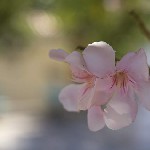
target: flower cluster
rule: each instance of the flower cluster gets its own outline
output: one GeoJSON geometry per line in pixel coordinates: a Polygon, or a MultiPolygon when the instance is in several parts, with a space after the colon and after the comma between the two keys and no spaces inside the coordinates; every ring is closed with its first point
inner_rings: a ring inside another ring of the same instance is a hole
{"type": "Polygon", "coordinates": [[[50,58],[68,63],[72,74],[72,78],[74,83],[69,85],[62,89],[59,96],[59,100],[63,105],[65,109],[69,111],[73,111],[88,110],[88,126],[90,130],[95,131],[102,129],[105,125],[109,128],[115,130],[119,129],[123,127],[127,126],[135,120],[138,108],[137,102],[139,102],[149,110],[150,110],[150,92],[149,69],[147,64],[147,60],[144,49],[141,49],[136,52],[131,52],[127,54],[119,61],[115,63],[115,52],[112,47],[108,43],[102,42],[95,42],[87,46],[82,53],[75,51],[69,54],[64,51],[60,49],[50,51],[50,58]]]}

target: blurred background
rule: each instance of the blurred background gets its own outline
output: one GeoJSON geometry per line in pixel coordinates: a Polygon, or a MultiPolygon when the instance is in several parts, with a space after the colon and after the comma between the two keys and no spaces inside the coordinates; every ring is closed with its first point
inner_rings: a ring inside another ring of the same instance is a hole
{"type": "Polygon", "coordinates": [[[58,95],[61,89],[66,85],[71,82],[71,79],[67,65],[49,59],[48,54],[50,49],[62,48],[69,52],[77,49],[77,47],[85,46],[95,41],[105,41],[111,45],[116,51],[117,58],[121,58],[126,52],[136,50],[140,48],[145,48],[148,56],[148,60],[150,60],[150,42],[142,32],[139,27],[137,21],[130,13],[134,9],[149,29],[150,29],[150,1],[148,0],[68,0],[0,0],[0,150],[127,150],[150,150],[150,133],[149,129],[150,125],[150,113],[144,109],[139,107],[139,111],[135,123],[119,131],[113,131],[105,128],[98,132],[94,133],[87,128],[86,112],[76,113],[72,113],[66,112],[58,101],[58,95]]]}

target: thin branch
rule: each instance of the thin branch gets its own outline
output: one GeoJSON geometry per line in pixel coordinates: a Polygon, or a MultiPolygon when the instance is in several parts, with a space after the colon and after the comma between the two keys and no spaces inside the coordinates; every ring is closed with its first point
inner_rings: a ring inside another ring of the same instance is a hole
{"type": "Polygon", "coordinates": [[[86,47],[80,45],[76,47],[76,49],[81,50],[83,51],[86,47]]]}
{"type": "Polygon", "coordinates": [[[150,39],[150,32],[147,28],[145,24],[138,14],[133,10],[130,12],[131,17],[132,15],[136,21],[137,22],[139,27],[143,33],[147,38],[149,41],[150,39]]]}

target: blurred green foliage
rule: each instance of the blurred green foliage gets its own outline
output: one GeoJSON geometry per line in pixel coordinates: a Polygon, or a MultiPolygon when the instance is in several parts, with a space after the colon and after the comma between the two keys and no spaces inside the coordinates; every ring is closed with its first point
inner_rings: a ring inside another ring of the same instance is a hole
{"type": "MultiPolygon", "coordinates": [[[[62,19],[63,23],[63,28],[66,32],[67,36],[71,37],[71,41],[74,42],[74,45],[82,45],[86,46],[88,43],[92,43],[94,41],[100,41],[102,40],[107,42],[114,47],[115,50],[119,52],[117,54],[119,58],[128,51],[135,50],[140,46],[145,44],[141,43],[147,40],[142,34],[137,26],[135,21],[129,14],[130,11],[134,9],[140,12],[146,8],[141,7],[141,2],[137,0],[109,0],[78,0],[74,1],[70,0],[56,0],[53,9],[54,13],[56,13],[62,19]]],[[[149,9],[147,9],[147,12],[150,13],[149,9]]],[[[144,0],[143,3],[144,5],[144,0]]]]}
{"type": "Polygon", "coordinates": [[[22,13],[30,4],[30,0],[24,0],[26,1],[18,0],[0,0],[0,45],[11,46],[17,45],[17,46],[21,44],[25,41],[25,33],[27,26],[24,25],[26,24],[24,18],[21,17],[22,13]]]}
{"type": "MultiPolygon", "coordinates": [[[[44,10],[51,14],[53,13],[56,17],[60,20],[59,25],[68,40],[72,44],[74,48],[80,45],[85,46],[89,43],[96,41],[105,41],[112,45],[115,50],[119,52],[117,54],[119,58],[128,51],[135,50],[139,47],[144,45],[143,43],[147,42],[145,37],[140,31],[135,21],[129,14],[130,11],[134,9],[139,12],[139,14],[145,13],[147,18],[149,17],[150,13],[150,8],[148,5],[150,2],[146,0],[141,1],[139,0],[77,0],[28,0],[24,1],[20,0],[0,0],[0,45],[4,44],[12,46],[16,44],[20,44],[25,42],[30,36],[30,32],[31,32],[26,23],[25,16],[29,11],[34,10],[44,10]]],[[[150,20],[145,19],[146,24],[148,24],[150,20]]]]}

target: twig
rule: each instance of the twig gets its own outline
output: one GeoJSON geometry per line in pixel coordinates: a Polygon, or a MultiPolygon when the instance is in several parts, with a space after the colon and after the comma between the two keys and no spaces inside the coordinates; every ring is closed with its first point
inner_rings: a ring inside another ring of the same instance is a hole
{"type": "Polygon", "coordinates": [[[134,17],[134,18],[138,24],[139,27],[143,33],[148,39],[149,41],[150,39],[150,32],[145,25],[143,21],[137,13],[133,10],[129,13],[134,17]]]}
{"type": "Polygon", "coordinates": [[[80,45],[75,48],[83,51],[86,47],[80,45]]]}

